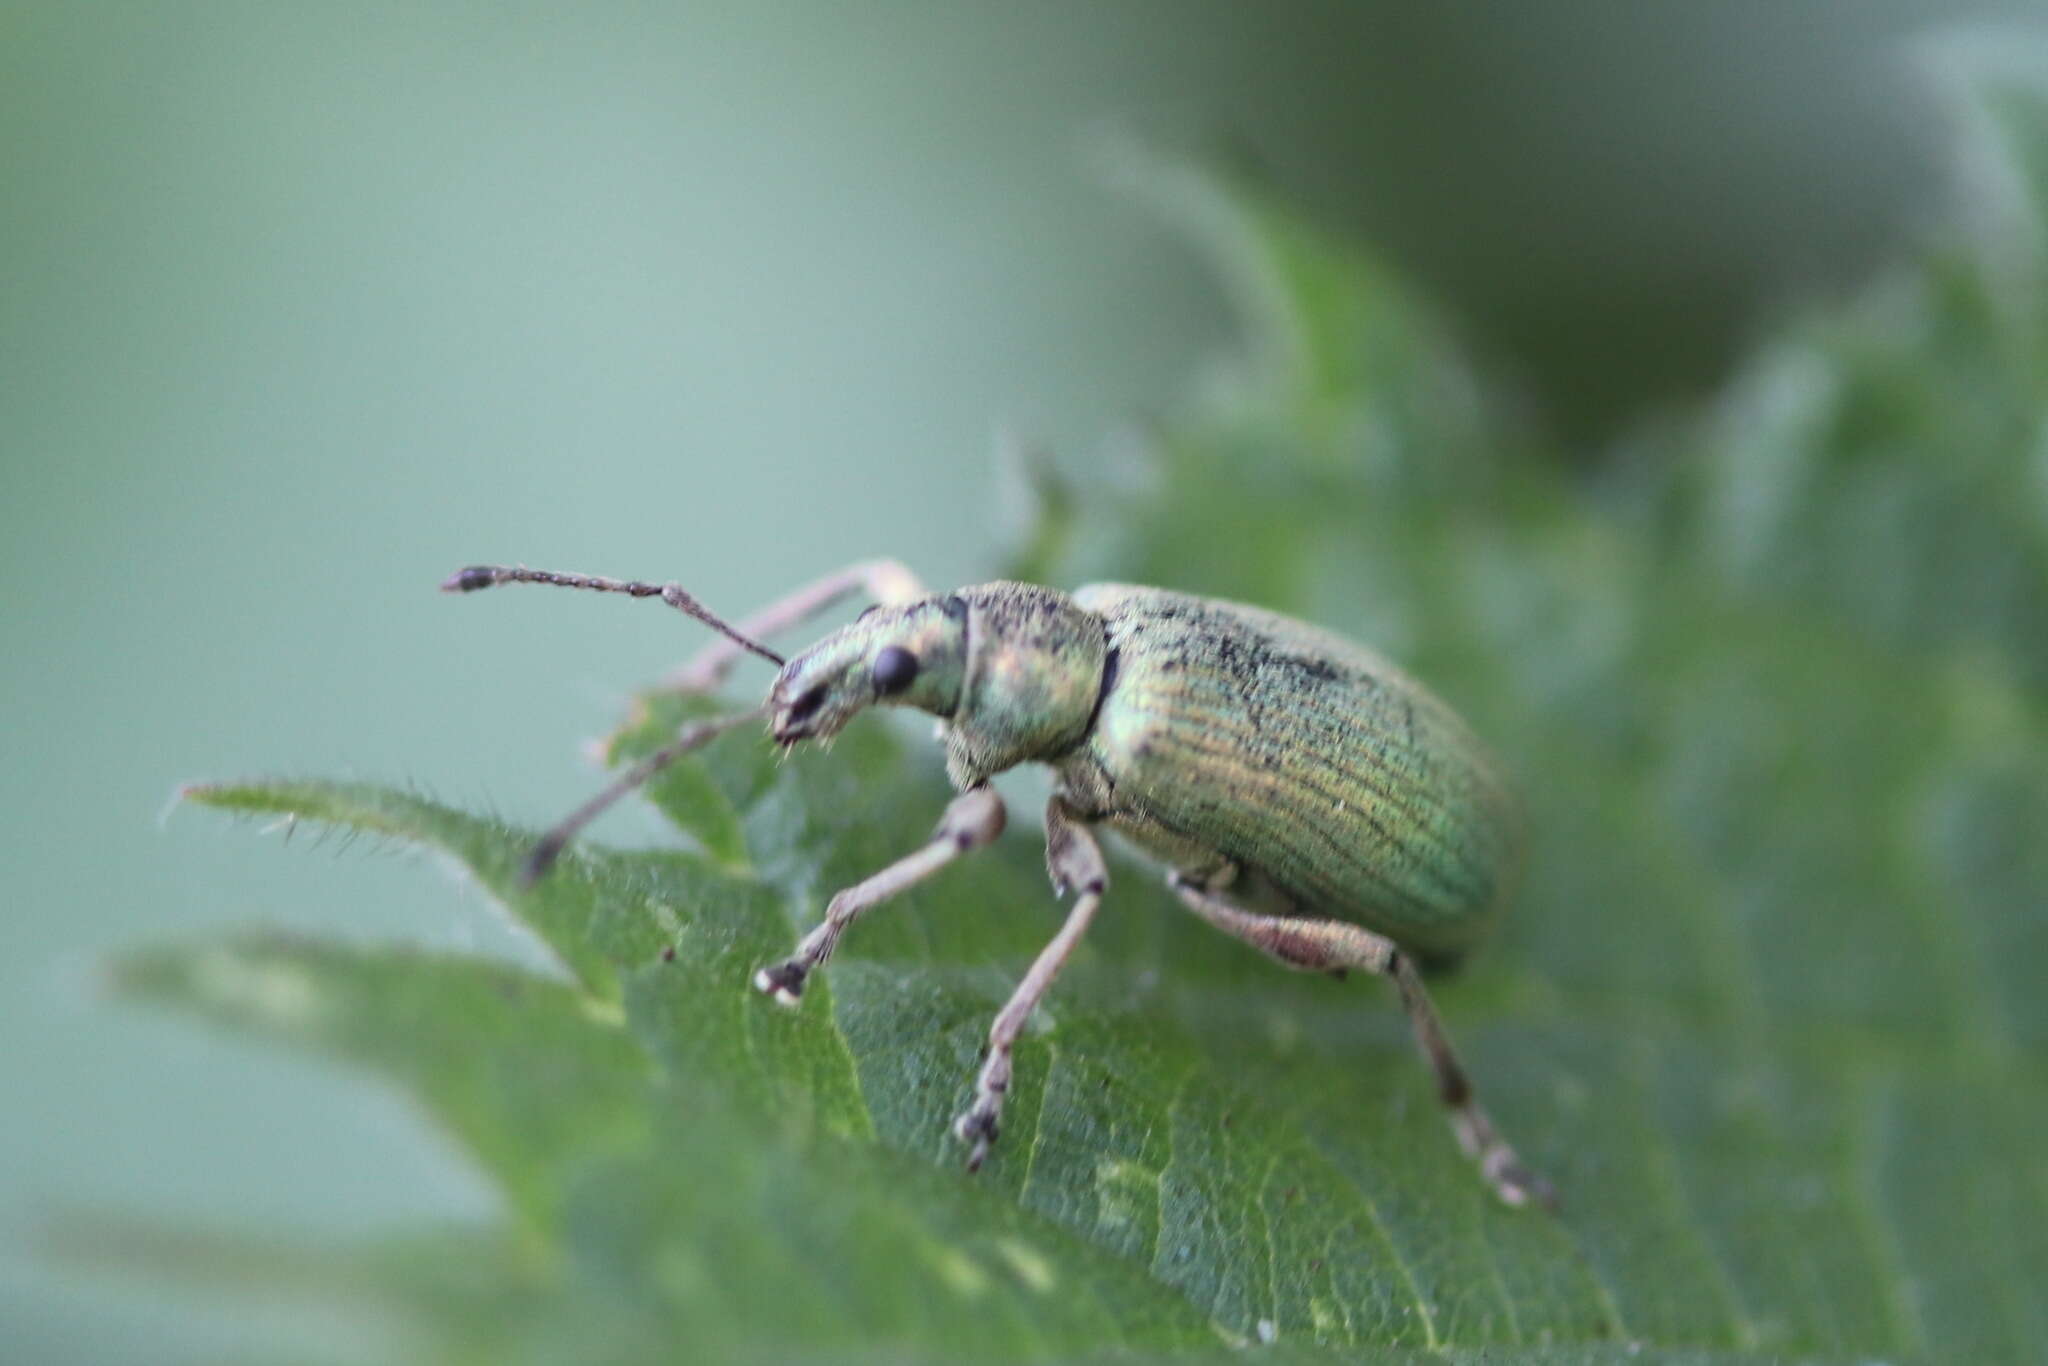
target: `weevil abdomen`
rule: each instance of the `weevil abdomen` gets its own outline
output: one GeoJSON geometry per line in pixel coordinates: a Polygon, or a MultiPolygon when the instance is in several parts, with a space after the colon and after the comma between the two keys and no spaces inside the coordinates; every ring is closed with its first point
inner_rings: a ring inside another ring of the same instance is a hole
{"type": "Polygon", "coordinates": [[[1374,652],[1305,623],[1255,608],[1151,588],[1103,583],[1080,589],[1073,600],[1104,620],[1112,665],[1089,738],[1062,765],[1069,787],[1103,805],[1100,818],[1169,863],[1184,868],[1188,850],[1200,848],[1263,878],[1303,911],[1352,920],[1430,958],[1453,958],[1484,935],[1507,898],[1518,856],[1518,816],[1488,754],[1448,706],[1374,652]]]}

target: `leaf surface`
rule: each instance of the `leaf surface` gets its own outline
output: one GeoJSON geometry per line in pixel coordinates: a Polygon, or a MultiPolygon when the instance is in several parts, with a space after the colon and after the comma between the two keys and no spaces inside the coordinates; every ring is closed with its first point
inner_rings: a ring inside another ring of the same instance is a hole
{"type": "MultiPolygon", "coordinates": [[[[658,1359],[683,1340],[773,1359],[1205,1360],[1264,1343],[1272,1361],[1697,1362],[2030,1361],[2048,1338],[2048,992],[2048,440],[2048,316],[2037,288],[1960,253],[1903,273],[1854,309],[1792,328],[1707,413],[1660,430],[1593,477],[1543,453],[1459,360],[1443,326],[1355,247],[1319,234],[1258,194],[1170,171],[1160,187],[1196,213],[1258,305],[1255,360],[1158,431],[1147,478],[1081,487],[1033,551],[1066,578],[1153,582],[1289,609],[1385,649],[1447,696],[1503,754],[1530,811],[1533,851],[1523,891],[1499,938],[1437,992],[1451,1029],[1500,1125],[1564,1196],[1559,1216],[1501,1209],[1454,1146],[1387,990],[1285,974],[1184,916],[1144,864],[1118,860],[1107,909],[1021,1047],[998,1154],[971,1180],[950,1137],[991,1015],[1058,920],[1030,822],[862,923],[797,1013],[780,1012],[746,988],[753,968],[783,955],[833,892],[921,843],[949,795],[935,756],[873,721],[781,765],[759,735],[730,734],[652,788],[687,849],[574,852],[535,890],[512,881],[531,835],[394,791],[310,781],[198,788],[197,801],[371,830],[435,849],[469,869],[563,964],[562,981],[493,965],[260,936],[135,954],[119,970],[130,991],[374,1070],[413,1092],[506,1192],[510,1228],[463,1232],[477,1269],[459,1284],[401,1274],[412,1242],[379,1243],[321,1264],[417,1327],[422,1353],[446,1359],[658,1359]]],[[[709,702],[651,696],[612,757],[642,754],[709,702]]],[[[222,1240],[219,1263],[271,1269],[222,1240]]]]}

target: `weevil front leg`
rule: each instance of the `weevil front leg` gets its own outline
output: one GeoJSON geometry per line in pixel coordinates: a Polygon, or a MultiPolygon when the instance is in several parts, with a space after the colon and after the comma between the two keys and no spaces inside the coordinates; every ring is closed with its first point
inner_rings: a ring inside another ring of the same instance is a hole
{"type": "Polygon", "coordinates": [[[799,1002],[808,976],[830,958],[846,928],[866,911],[912,887],[966,853],[992,842],[1005,827],[1005,806],[992,788],[978,786],[959,795],[948,805],[930,841],[916,851],[832,897],[822,922],[803,938],[793,957],[759,970],[753,984],[781,1004],[794,1007],[799,1002]]]}
{"type": "Polygon", "coordinates": [[[1028,1019],[1087,930],[1107,889],[1107,870],[1097,841],[1062,797],[1053,796],[1046,815],[1047,865],[1057,896],[1075,890],[1079,894],[1060,930],[1041,952],[991,1025],[986,1057],[976,1081],[974,1102],[955,1122],[956,1137],[972,1145],[967,1166],[971,1172],[979,1169],[998,1135],[1001,1108],[1012,1077],[1012,1050],[1028,1019]]]}
{"type": "Polygon", "coordinates": [[[521,887],[532,887],[550,870],[568,843],[587,825],[623,797],[640,788],[674,762],[738,726],[760,720],[764,711],[757,709],[693,722],[681,728],[673,740],[635,762],[611,783],[544,834],[533,847],[519,874],[521,887]]]}
{"type": "MultiPolygon", "coordinates": [[[[859,562],[802,587],[744,618],[735,629],[742,635],[759,640],[787,631],[822,613],[855,592],[863,591],[879,605],[901,605],[928,596],[928,591],[912,572],[893,558],[859,562]]],[[[710,692],[720,685],[744,650],[730,639],[718,638],[709,643],[661,682],[664,688],[679,692],[710,692]]]]}
{"type": "Polygon", "coordinates": [[[1355,967],[1394,979],[1419,1048],[1431,1067],[1459,1144],[1505,1203],[1518,1208],[1532,1201],[1554,1209],[1557,1200],[1549,1184],[1523,1164],[1478,1102],[1467,1075],[1456,1056],[1413,959],[1385,937],[1344,921],[1261,914],[1249,911],[1177,871],[1169,875],[1169,884],[1185,905],[1210,924],[1246,942],[1289,967],[1305,971],[1338,972],[1355,967]]]}

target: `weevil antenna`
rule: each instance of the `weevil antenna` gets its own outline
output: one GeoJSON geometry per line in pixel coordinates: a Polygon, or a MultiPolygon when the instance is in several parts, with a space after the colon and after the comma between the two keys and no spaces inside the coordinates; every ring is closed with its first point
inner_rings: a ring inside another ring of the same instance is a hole
{"type": "Polygon", "coordinates": [[[442,592],[468,593],[505,583],[538,583],[603,592],[621,593],[638,598],[653,597],[715,629],[745,649],[781,667],[787,662],[784,656],[745,636],[676,583],[660,584],[587,575],[535,570],[519,566],[470,566],[459,571],[441,584],[442,592]]]}
{"type": "Polygon", "coordinates": [[[766,707],[758,707],[745,712],[705,720],[685,726],[672,741],[634,763],[615,780],[548,831],[535,844],[520,872],[520,887],[528,889],[546,875],[570,841],[593,820],[620,799],[639,788],[672,763],[730,729],[765,716],[766,707]]]}

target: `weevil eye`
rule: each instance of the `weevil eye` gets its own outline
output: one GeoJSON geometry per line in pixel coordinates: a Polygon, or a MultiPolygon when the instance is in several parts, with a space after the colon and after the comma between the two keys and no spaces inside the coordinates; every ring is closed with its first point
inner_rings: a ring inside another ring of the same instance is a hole
{"type": "Polygon", "coordinates": [[[892,695],[908,688],[917,676],[919,665],[916,656],[906,649],[892,645],[885,648],[877,654],[872,669],[872,680],[877,692],[882,695],[892,695]]]}

